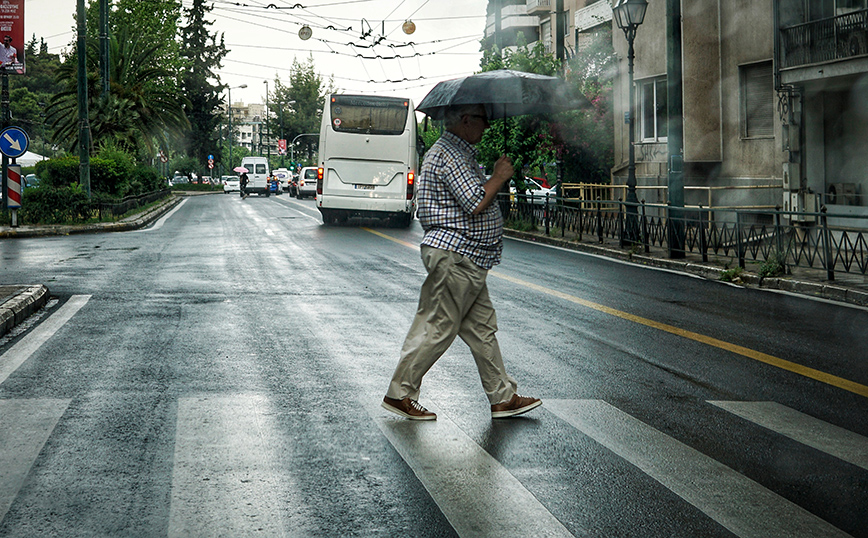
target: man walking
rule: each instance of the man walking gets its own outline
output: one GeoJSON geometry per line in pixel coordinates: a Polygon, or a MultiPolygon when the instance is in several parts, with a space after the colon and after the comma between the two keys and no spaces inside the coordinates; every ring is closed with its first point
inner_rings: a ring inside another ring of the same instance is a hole
{"type": "Polygon", "coordinates": [[[479,143],[489,125],[485,108],[481,104],[452,107],[445,115],[446,130],[426,155],[419,178],[419,219],[425,231],[420,253],[428,274],[421,290],[418,309],[402,348],[401,356],[382,405],[385,409],[412,420],[435,420],[437,416],[418,403],[422,378],[458,336],[470,347],[486,394],[491,405],[491,418],[504,418],[524,413],[542,405],[540,399],[518,396],[516,381],[506,373],[496,336],[497,326],[495,312],[489,297],[486,281],[488,270],[501,261],[503,218],[495,201],[500,188],[514,175],[511,161],[505,154],[496,163],[491,178],[486,180],[476,160],[474,146],[479,143]]]}

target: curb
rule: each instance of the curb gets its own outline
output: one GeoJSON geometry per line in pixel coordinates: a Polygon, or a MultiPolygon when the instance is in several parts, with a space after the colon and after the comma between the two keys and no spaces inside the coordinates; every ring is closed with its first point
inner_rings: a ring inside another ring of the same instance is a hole
{"type": "Polygon", "coordinates": [[[15,326],[23,321],[29,316],[41,308],[47,303],[49,296],[49,291],[47,287],[43,285],[30,285],[21,287],[24,288],[14,297],[4,302],[0,307],[0,335],[4,335],[15,326]]]}
{"type": "Polygon", "coordinates": [[[152,208],[146,212],[131,219],[117,222],[80,225],[50,225],[29,227],[0,229],[0,238],[21,238],[40,237],[56,235],[66,235],[90,233],[128,231],[139,229],[149,224],[160,217],[180,202],[181,198],[172,194],[161,204],[152,208]]]}
{"type": "MultiPolygon", "coordinates": [[[[505,235],[525,240],[598,255],[644,265],[674,270],[697,275],[710,280],[719,280],[725,269],[686,261],[655,258],[650,256],[633,254],[604,246],[561,240],[555,238],[537,235],[531,233],[505,229],[505,235]]],[[[772,277],[764,278],[750,272],[742,272],[740,276],[740,284],[746,286],[784,291],[802,295],[807,295],[860,306],[868,306],[868,292],[856,289],[833,285],[823,282],[810,282],[795,280],[790,278],[772,277]]]]}

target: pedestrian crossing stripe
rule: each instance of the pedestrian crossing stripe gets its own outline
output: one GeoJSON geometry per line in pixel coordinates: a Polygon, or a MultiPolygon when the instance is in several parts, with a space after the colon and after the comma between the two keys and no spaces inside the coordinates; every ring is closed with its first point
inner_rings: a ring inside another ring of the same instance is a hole
{"type": "Polygon", "coordinates": [[[789,538],[795,536],[822,536],[826,538],[845,537],[849,535],[813,514],[717,461],[661,432],[601,400],[544,400],[546,409],[642,471],[741,538],[789,538]]]}
{"type": "Polygon", "coordinates": [[[794,410],[775,402],[742,402],[708,401],[712,404],[740,417],[763,427],[864,469],[868,470],[868,438],[794,410]]]}

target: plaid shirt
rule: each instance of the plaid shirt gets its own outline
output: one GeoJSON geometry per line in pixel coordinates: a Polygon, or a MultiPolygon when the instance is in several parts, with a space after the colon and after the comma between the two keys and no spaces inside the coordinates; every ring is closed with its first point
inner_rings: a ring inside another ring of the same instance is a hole
{"type": "Polygon", "coordinates": [[[500,263],[502,249],[503,219],[497,203],[492,203],[479,215],[471,214],[483,199],[485,178],[476,159],[476,150],[472,145],[446,130],[428,152],[421,168],[418,185],[418,217],[425,231],[422,245],[456,252],[466,256],[480,267],[487,270],[500,263]]]}

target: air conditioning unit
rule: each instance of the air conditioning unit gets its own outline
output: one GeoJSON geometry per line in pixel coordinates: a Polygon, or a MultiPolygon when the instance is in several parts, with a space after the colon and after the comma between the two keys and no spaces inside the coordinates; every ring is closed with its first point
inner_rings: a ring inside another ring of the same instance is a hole
{"type": "Polygon", "coordinates": [[[791,163],[787,162],[783,164],[783,187],[784,191],[796,191],[800,189],[801,185],[801,172],[799,163],[791,163]]]}
{"type": "Polygon", "coordinates": [[[856,185],[853,183],[833,183],[829,185],[828,191],[827,202],[830,205],[857,205],[856,185]]]}

